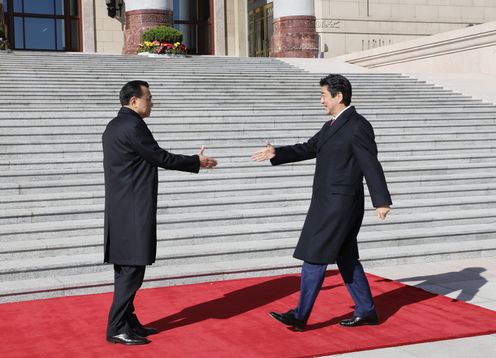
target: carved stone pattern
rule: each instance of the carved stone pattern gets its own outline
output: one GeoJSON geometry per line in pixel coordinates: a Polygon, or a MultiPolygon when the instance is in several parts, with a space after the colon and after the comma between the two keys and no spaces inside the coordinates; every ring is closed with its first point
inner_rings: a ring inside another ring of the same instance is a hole
{"type": "Polygon", "coordinates": [[[287,57],[316,58],[318,49],[317,42],[318,39],[315,24],[316,20],[314,16],[289,16],[275,19],[273,23],[273,32],[271,44],[271,56],[276,57],[287,57]]]}
{"type": "Polygon", "coordinates": [[[128,54],[136,54],[141,38],[143,32],[148,29],[155,26],[162,25],[173,26],[173,12],[170,10],[147,9],[145,10],[135,10],[126,12],[126,23],[124,35],[124,44],[123,53],[128,54]]]}
{"type": "Polygon", "coordinates": [[[328,29],[340,29],[341,27],[341,21],[339,20],[317,20],[316,22],[316,26],[317,28],[328,29]]]}

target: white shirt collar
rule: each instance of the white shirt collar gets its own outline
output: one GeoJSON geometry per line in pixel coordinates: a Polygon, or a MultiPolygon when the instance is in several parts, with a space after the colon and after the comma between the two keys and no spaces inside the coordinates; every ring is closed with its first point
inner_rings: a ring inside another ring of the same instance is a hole
{"type": "Polygon", "coordinates": [[[350,105],[349,105],[346,107],[341,111],[334,117],[332,117],[333,121],[337,120],[340,115],[349,108],[352,106],[350,105]]]}

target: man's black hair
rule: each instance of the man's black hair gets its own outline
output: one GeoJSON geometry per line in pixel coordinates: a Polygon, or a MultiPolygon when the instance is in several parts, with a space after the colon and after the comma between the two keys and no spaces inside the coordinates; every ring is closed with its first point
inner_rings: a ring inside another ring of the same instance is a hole
{"type": "Polygon", "coordinates": [[[120,96],[120,102],[122,106],[128,105],[132,97],[136,97],[139,98],[143,95],[141,87],[143,86],[144,87],[149,88],[149,84],[147,82],[138,80],[134,80],[129,82],[124,85],[120,91],[119,98],[120,96]]]}
{"type": "Polygon", "coordinates": [[[332,97],[336,96],[338,92],[341,92],[343,96],[342,102],[347,106],[349,106],[351,102],[352,92],[352,88],[351,84],[347,78],[341,75],[337,74],[330,74],[320,80],[320,86],[323,86],[327,85],[330,93],[332,97]]]}

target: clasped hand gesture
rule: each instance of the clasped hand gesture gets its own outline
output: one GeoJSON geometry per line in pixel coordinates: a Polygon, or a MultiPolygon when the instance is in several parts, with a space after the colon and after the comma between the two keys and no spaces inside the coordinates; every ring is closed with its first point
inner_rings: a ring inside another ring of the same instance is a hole
{"type": "Polygon", "coordinates": [[[275,148],[268,142],[265,148],[259,150],[253,153],[251,157],[252,160],[259,162],[272,159],[275,155],[275,148]]]}
{"type": "Polygon", "coordinates": [[[205,148],[203,145],[198,153],[198,154],[200,162],[200,167],[209,169],[214,167],[218,164],[216,160],[213,158],[208,157],[204,155],[205,148]]]}

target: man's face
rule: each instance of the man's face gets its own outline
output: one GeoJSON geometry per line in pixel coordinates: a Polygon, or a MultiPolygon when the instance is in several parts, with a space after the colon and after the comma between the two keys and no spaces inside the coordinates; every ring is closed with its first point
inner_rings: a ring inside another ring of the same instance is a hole
{"type": "Polygon", "coordinates": [[[137,112],[142,118],[146,118],[150,116],[151,110],[153,106],[152,96],[148,87],[141,86],[142,96],[138,98],[139,97],[132,97],[131,102],[131,106],[135,112],[137,112]]]}
{"type": "Polygon", "coordinates": [[[325,86],[321,86],[321,98],[320,102],[324,107],[328,114],[333,116],[337,115],[340,111],[342,106],[341,102],[343,98],[342,94],[341,92],[337,92],[336,96],[332,97],[330,92],[329,91],[328,85],[323,85],[325,86]]]}

